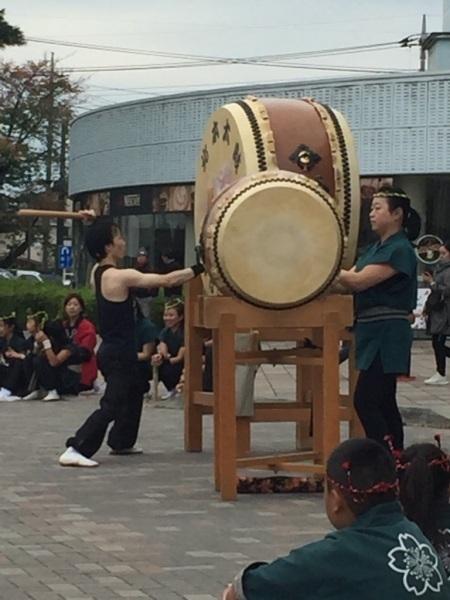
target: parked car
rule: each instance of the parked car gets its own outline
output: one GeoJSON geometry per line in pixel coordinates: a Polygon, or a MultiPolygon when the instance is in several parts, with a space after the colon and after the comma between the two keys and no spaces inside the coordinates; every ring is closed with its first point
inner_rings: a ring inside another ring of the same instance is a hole
{"type": "Polygon", "coordinates": [[[43,278],[41,274],[37,271],[28,270],[24,270],[16,269],[15,274],[17,279],[23,279],[38,283],[43,283],[43,278]]]}
{"type": "Polygon", "coordinates": [[[6,269],[0,268],[0,279],[8,279],[6,280],[14,279],[14,275],[9,271],[6,269]]]}

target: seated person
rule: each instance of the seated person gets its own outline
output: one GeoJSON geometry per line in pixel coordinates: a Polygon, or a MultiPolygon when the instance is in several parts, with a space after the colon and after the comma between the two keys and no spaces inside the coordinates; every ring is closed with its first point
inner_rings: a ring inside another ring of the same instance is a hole
{"type": "Polygon", "coordinates": [[[97,336],[95,326],[85,315],[86,306],[83,299],[78,293],[70,293],[65,299],[63,305],[63,324],[67,336],[71,343],[75,345],[80,349],[81,373],[80,391],[85,391],[92,390],[96,379],[98,370],[95,353],[95,349],[97,342],[97,336]]]}
{"type": "Polygon", "coordinates": [[[34,337],[39,349],[34,362],[36,378],[36,389],[25,398],[29,400],[40,398],[40,388],[46,392],[42,401],[56,401],[61,399],[61,394],[78,395],[81,378],[79,365],[82,361],[83,351],[70,342],[60,321],[51,321],[45,323],[43,330],[38,331],[34,337]]]}
{"type": "Polygon", "coordinates": [[[152,356],[152,365],[159,367],[159,378],[167,389],[167,393],[160,397],[163,400],[168,399],[177,394],[176,387],[179,382],[183,370],[185,349],[184,344],[184,305],[182,299],[174,299],[165,303],[164,318],[165,327],[159,335],[159,343],[157,347],[157,353],[152,356]]]}
{"type": "Polygon", "coordinates": [[[17,324],[15,313],[0,318],[0,401],[14,401],[19,399],[24,387],[23,368],[27,345],[22,333],[17,324]]]}
{"type": "Polygon", "coordinates": [[[450,460],[448,456],[439,446],[429,443],[413,444],[402,452],[398,466],[400,478],[400,499],[407,517],[418,525],[424,534],[433,544],[444,565],[449,579],[450,577],[450,460]]]}
{"type": "Polygon", "coordinates": [[[450,598],[450,585],[441,562],[430,543],[417,526],[406,518],[398,501],[398,482],[394,460],[389,452],[377,442],[367,439],[352,439],[341,444],[331,455],[327,463],[325,500],[327,516],[336,529],[322,540],[293,550],[288,556],[280,558],[269,564],[260,562],[249,565],[224,592],[223,600],[380,600],[412,600],[419,597],[424,600],[450,598]]]}

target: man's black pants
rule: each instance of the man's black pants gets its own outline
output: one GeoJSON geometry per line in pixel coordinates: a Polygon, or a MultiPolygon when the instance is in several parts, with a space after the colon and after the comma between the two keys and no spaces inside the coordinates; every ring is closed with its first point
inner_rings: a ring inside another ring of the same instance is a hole
{"type": "Polygon", "coordinates": [[[378,353],[368,370],[360,372],[354,395],[354,402],[355,408],[368,438],[373,439],[384,444],[386,436],[391,436],[395,449],[402,449],[404,440],[403,424],[396,400],[397,375],[392,373],[384,373],[380,354],[378,353]]]}
{"type": "Polygon", "coordinates": [[[108,436],[108,444],[114,451],[132,447],[136,443],[140,421],[143,401],[142,386],[138,374],[137,361],[125,360],[118,356],[116,351],[103,346],[99,349],[98,358],[100,368],[105,378],[106,386],[104,395],[100,401],[100,408],[93,412],[73,437],[69,438],[66,443],[67,447],[71,446],[86,457],[90,457],[96,453],[102,444],[109,424],[114,422],[108,436]]]}

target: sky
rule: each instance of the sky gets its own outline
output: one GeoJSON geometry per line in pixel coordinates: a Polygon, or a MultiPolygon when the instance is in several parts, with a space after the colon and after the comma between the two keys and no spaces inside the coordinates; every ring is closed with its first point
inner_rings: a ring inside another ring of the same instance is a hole
{"type": "Polygon", "coordinates": [[[231,59],[320,50],[398,41],[409,35],[420,33],[422,15],[427,14],[427,31],[442,31],[442,0],[245,0],[83,0],[4,0],[1,6],[5,8],[7,21],[21,28],[26,37],[63,42],[98,45],[142,51],[142,54],[89,49],[29,41],[25,46],[1,50],[2,59],[22,63],[31,60],[37,61],[53,52],[59,69],[152,65],[151,69],[70,74],[74,79],[83,78],[86,92],[77,110],[82,112],[115,103],[198,89],[209,89],[230,85],[356,76],[353,72],[317,70],[318,66],[372,69],[376,71],[409,70],[418,68],[418,48],[377,49],[370,52],[278,60],[268,59],[271,65],[206,64],[204,57],[231,59]],[[189,55],[188,59],[177,56],[153,56],[151,52],[189,55]],[[167,67],[194,62],[201,66],[167,67]],[[298,68],[305,64],[314,68],[298,68]]]}

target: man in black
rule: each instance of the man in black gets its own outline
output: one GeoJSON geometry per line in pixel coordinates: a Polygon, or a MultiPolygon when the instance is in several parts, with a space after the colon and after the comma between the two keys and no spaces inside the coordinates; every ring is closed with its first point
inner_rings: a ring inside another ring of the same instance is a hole
{"type": "Polygon", "coordinates": [[[102,341],[98,354],[99,365],[105,377],[106,388],[98,409],[92,414],[75,434],[66,441],[67,450],[59,457],[59,463],[63,466],[95,467],[99,464],[91,458],[100,448],[109,424],[114,422],[108,437],[108,444],[116,454],[132,454],[137,435],[136,415],[141,399],[141,392],[138,385],[133,300],[130,292],[131,288],[152,288],[182,285],[203,271],[203,266],[199,264],[164,275],[142,273],[134,269],[118,269],[118,263],[125,255],[126,243],[118,227],[112,223],[99,220],[89,228],[86,238],[86,245],[91,256],[97,260],[98,264],[94,277],[99,318],[99,329],[102,341]]]}

